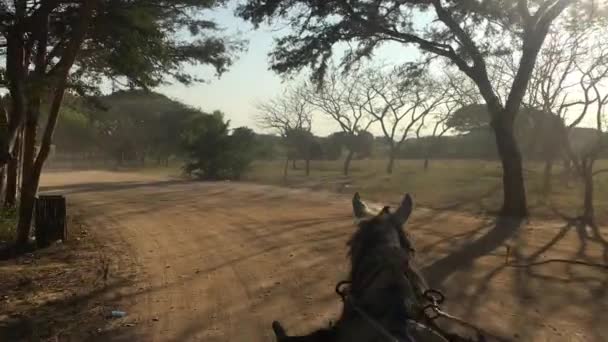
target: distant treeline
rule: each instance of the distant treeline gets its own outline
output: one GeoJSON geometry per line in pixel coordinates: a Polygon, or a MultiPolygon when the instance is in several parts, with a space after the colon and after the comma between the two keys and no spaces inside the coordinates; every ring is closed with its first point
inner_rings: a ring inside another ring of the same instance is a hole
{"type": "MultiPolygon", "coordinates": [[[[187,158],[187,150],[184,146],[184,137],[193,126],[193,120],[197,117],[208,114],[157,93],[141,91],[122,91],[110,95],[88,100],[76,97],[67,98],[58,123],[54,139],[54,152],[50,162],[56,164],[67,161],[102,162],[118,165],[166,165],[171,160],[183,160],[187,158]]],[[[350,136],[343,132],[337,132],[325,137],[316,136],[311,133],[295,134],[285,139],[276,135],[254,133],[250,158],[269,160],[276,159],[303,160],[337,160],[343,158],[348,151],[353,150],[355,159],[369,158],[382,159],[388,156],[390,145],[385,138],[375,137],[368,132],[363,131],[354,136],[350,136]]],[[[405,140],[397,155],[399,159],[449,158],[454,159],[498,159],[493,131],[485,123],[459,130],[459,134],[440,136],[425,136],[405,140]]],[[[535,129],[522,129],[521,148],[526,159],[542,159],[542,145],[552,143],[535,129]]],[[[593,129],[575,128],[571,135],[574,146],[583,146],[596,136],[593,129]]],[[[545,135],[554,138],[554,133],[545,135]]]]}

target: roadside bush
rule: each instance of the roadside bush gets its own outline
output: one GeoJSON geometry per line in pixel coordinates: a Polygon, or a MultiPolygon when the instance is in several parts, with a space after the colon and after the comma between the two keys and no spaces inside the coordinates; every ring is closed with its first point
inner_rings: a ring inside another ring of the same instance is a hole
{"type": "Polygon", "coordinates": [[[244,127],[237,128],[230,135],[229,128],[229,121],[224,121],[222,112],[215,112],[211,114],[202,114],[194,119],[184,139],[184,148],[188,157],[183,169],[189,174],[198,178],[208,180],[240,179],[241,175],[247,170],[255,155],[255,135],[253,131],[244,127]]]}

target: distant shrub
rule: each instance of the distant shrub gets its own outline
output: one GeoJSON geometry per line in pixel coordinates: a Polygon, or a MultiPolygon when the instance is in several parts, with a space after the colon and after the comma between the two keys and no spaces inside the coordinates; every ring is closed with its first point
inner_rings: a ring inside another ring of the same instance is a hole
{"type": "Polygon", "coordinates": [[[229,121],[225,121],[221,112],[210,114],[203,114],[195,118],[184,138],[184,146],[187,156],[187,161],[183,168],[187,173],[200,179],[213,180],[233,179],[237,181],[248,168],[256,154],[255,145],[255,135],[253,131],[244,127],[236,128],[230,135],[229,128],[229,121]]]}

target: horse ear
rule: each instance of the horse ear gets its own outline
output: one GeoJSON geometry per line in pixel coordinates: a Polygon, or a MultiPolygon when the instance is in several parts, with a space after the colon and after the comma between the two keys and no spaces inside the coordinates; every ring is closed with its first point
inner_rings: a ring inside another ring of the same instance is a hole
{"type": "Polygon", "coordinates": [[[282,326],[278,321],[273,321],[272,323],[272,327],[278,342],[283,341],[287,339],[288,337],[285,330],[282,326]]]}
{"type": "Polygon", "coordinates": [[[394,213],[393,216],[399,224],[403,225],[408,219],[412,211],[413,207],[413,201],[410,195],[406,194],[403,199],[399,207],[394,213]]]}
{"type": "Polygon", "coordinates": [[[365,203],[362,202],[359,193],[357,193],[359,192],[355,193],[353,199],[352,198],[353,212],[355,217],[360,219],[370,215],[369,212],[368,208],[365,203]]]}

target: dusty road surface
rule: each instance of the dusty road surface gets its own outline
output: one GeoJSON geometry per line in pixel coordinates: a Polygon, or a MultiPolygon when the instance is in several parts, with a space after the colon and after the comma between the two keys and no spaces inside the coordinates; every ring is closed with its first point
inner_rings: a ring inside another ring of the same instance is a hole
{"type": "MultiPolygon", "coordinates": [[[[326,324],[338,314],[341,305],[333,290],[335,283],[344,278],[347,266],[345,243],[353,230],[349,196],[252,184],[188,182],[134,174],[90,171],[44,174],[42,191],[67,194],[70,213],[84,220],[111,260],[106,298],[112,298],[118,308],[128,312],[127,317],[111,322],[110,327],[99,331],[97,338],[103,341],[273,341],[269,322],[279,318],[292,333],[301,333],[326,324]],[[127,283],[117,281],[119,277],[129,279],[127,283]]],[[[447,309],[497,334],[519,341],[608,341],[608,329],[604,319],[608,303],[607,270],[553,259],[577,260],[593,263],[605,263],[607,243],[601,236],[583,227],[570,227],[561,222],[531,222],[518,228],[511,222],[495,222],[490,219],[449,212],[440,213],[417,208],[407,228],[413,237],[420,263],[431,284],[444,290],[448,298],[447,309]],[[513,267],[512,260],[527,264],[513,267]],[[506,262],[507,245],[511,258],[506,262]]]]}

